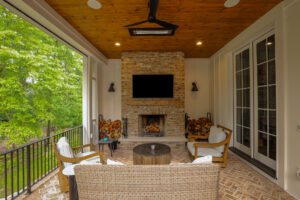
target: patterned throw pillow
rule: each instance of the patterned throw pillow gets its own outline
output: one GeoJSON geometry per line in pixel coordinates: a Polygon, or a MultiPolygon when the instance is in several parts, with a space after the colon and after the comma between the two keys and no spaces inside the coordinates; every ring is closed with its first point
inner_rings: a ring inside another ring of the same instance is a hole
{"type": "Polygon", "coordinates": [[[121,136],[121,121],[119,120],[112,121],[110,120],[102,120],[99,122],[99,126],[100,138],[108,137],[114,139],[119,139],[121,136]]]}

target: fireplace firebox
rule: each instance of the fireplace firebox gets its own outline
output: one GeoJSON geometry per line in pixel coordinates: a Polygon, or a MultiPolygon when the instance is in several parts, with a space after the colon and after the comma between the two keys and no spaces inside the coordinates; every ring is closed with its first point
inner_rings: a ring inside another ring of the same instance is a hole
{"type": "Polygon", "coordinates": [[[139,130],[140,136],[145,137],[162,137],[164,136],[165,128],[165,115],[139,115],[139,130]]]}

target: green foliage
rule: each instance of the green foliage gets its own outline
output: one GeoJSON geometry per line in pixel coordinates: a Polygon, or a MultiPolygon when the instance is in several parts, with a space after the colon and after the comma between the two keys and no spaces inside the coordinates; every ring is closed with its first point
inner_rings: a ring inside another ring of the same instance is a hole
{"type": "Polygon", "coordinates": [[[30,139],[42,136],[43,128],[47,126],[49,120],[53,128],[60,129],[76,126],[81,124],[82,95],[82,67],[83,65],[82,56],[77,53],[62,43],[1,6],[0,7],[0,138],[5,140],[7,144],[22,144],[26,142],[30,139]]]}

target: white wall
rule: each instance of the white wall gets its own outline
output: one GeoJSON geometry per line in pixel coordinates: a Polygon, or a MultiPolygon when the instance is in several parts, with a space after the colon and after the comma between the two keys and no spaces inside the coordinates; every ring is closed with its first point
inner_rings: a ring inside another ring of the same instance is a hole
{"type": "Polygon", "coordinates": [[[212,83],[212,93],[213,103],[211,109],[213,113],[215,123],[220,123],[233,129],[233,58],[232,56],[235,51],[264,34],[271,29],[275,29],[276,41],[277,85],[278,128],[277,173],[278,179],[274,181],[300,200],[300,180],[296,179],[296,170],[300,163],[300,144],[300,134],[296,128],[300,121],[300,94],[299,89],[300,81],[299,77],[300,73],[300,62],[299,64],[300,53],[299,49],[300,45],[300,27],[299,23],[300,15],[300,0],[286,0],[277,6],[245,30],[216,53],[211,57],[212,83]]]}
{"type": "Polygon", "coordinates": [[[185,112],[187,112],[191,118],[197,118],[206,116],[206,112],[210,112],[210,59],[204,59],[192,58],[190,59],[185,59],[185,112]],[[192,82],[196,82],[197,86],[199,90],[198,92],[191,92],[192,86],[192,82]]]}
{"type": "Polygon", "coordinates": [[[99,105],[101,105],[101,109],[99,109],[99,114],[102,114],[105,119],[121,119],[121,60],[119,59],[109,59],[107,65],[103,65],[101,66],[100,75],[100,79],[98,83],[100,86],[99,93],[100,91],[99,105]],[[108,92],[109,87],[112,82],[115,84],[115,92],[108,92]]]}
{"type": "Polygon", "coordinates": [[[286,84],[286,95],[287,99],[286,104],[287,108],[286,117],[286,128],[287,138],[286,142],[287,156],[286,171],[287,189],[296,197],[300,200],[300,179],[296,179],[295,172],[300,165],[300,130],[297,131],[297,125],[300,125],[300,88],[299,90],[300,82],[300,38],[300,2],[299,0],[292,4],[284,8],[284,26],[285,56],[286,78],[285,76],[286,84]]]}

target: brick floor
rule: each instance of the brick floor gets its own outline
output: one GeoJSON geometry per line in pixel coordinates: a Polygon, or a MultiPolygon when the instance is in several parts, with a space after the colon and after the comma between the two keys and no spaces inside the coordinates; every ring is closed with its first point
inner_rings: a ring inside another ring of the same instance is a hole
{"type": "MultiPolygon", "coordinates": [[[[294,198],[292,197],[277,185],[254,170],[249,166],[243,162],[234,154],[230,153],[228,157],[228,168],[221,168],[220,180],[219,199],[226,200],[244,199],[263,200],[294,200],[294,198]]],[[[62,193],[60,192],[58,180],[56,174],[50,179],[48,180],[38,188],[34,190],[32,194],[24,198],[30,200],[32,199],[56,200],[68,199],[68,193],[62,193]]],[[[123,162],[130,165],[133,164],[132,159],[132,150],[128,149],[124,144],[120,144],[114,153],[112,159],[109,152],[107,156],[111,159],[123,162]]],[[[182,163],[191,162],[191,157],[186,149],[184,145],[172,145],[172,163],[182,163]]]]}

